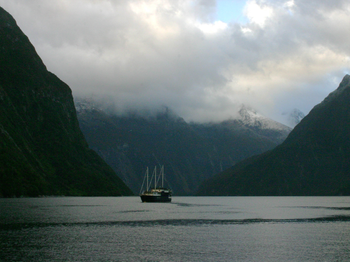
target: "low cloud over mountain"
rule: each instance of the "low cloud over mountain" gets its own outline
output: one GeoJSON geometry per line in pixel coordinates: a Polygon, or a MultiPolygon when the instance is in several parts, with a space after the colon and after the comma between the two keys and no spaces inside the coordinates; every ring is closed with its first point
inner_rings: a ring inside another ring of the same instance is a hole
{"type": "Polygon", "coordinates": [[[54,72],[71,87],[75,96],[94,94],[112,100],[120,112],[131,109],[140,110],[158,108],[166,105],[187,121],[221,121],[231,117],[241,103],[252,106],[270,118],[288,124],[283,113],[297,108],[307,114],[311,108],[331,91],[330,87],[340,82],[341,78],[349,69],[350,41],[346,33],[350,25],[350,3],[344,0],[329,1],[309,0],[249,0],[232,11],[232,15],[240,14],[241,20],[220,17],[220,0],[175,1],[171,0],[129,1],[88,0],[84,1],[0,0],[0,4],[15,16],[19,24],[28,35],[49,69],[54,72]]]}

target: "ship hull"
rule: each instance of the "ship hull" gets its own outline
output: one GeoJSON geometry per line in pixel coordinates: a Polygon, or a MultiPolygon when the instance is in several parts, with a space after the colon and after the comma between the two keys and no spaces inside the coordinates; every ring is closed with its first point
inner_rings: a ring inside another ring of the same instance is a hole
{"type": "Polygon", "coordinates": [[[141,197],[142,202],[171,202],[171,196],[167,195],[159,196],[143,195],[139,196],[141,197]]]}

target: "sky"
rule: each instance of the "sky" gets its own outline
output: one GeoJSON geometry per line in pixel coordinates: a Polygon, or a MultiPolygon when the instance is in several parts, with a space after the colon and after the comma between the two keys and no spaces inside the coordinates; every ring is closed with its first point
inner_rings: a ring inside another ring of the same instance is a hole
{"type": "Polygon", "coordinates": [[[252,107],[265,116],[286,124],[286,113],[296,108],[306,114],[336,88],[350,67],[350,39],[348,35],[350,24],[350,2],[343,0],[235,0],[128,0],[0,0],[0,5],[16,19],[18,25],[29,38],[48,69],[71,87],[74,97],[95,96],[105,103],[113,106],[118,114],[133,110],[141,112],[156,110],[166,106],[187,121],[205,122],[220,121],[234,117],[242,104],[252,107]]]}

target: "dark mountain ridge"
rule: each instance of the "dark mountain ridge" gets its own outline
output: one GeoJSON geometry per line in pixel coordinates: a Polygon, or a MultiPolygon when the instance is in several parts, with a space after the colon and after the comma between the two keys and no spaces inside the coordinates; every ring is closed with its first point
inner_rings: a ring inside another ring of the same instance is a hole
{"type": "Polygon", "coordinates": [[[314,107],[306,117],[296,126],[283,143],[272,150],[241,162],[229,169],[203,183],[197,194],[202,195],[350,195],[350,189],[350,141],[349,137],[350,129],[350,76],[346,75],[336,90],[328,95],[322,102],[314,107]]]}
{"type": "Polygon", "coordinates": [[[70,88],[56,76],[48,71],[32,45],[17,25],[13,17],[0,7],[0,147],[0,196],[6,197],[13,196],[68,195],[128,195],[132,193],[105,162],[93,151],[89,149],[85,139],[80,130],[70,88]]]}
{"type": "Polygon", "coordinates": [[[137,114],[131,114],[123,116],[107,113],[101,104],[90,99],[82,99],[76,98],[77,113],[81,129],[91,147],[121,176],[123,180],[135,193],[139,192],[145,171],[147,166],[151,168],[157,165],[165,165],[166,179],[176,195],[193,195],[202,181],[224,170],[247,157],[264,152],[276,146],[286,137],[290,130],[288,127],[262,117],[253,112],[247,108],[242,108],[241,117],[217,123],[200,124],[196,123],[188,123],[183,119],[167,108],[150,116],[141,116],[137,114]]]}

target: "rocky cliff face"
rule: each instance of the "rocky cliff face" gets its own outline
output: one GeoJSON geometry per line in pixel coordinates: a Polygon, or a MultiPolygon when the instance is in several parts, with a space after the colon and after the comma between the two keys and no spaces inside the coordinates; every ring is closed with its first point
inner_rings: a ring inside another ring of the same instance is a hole
{"type": "Polygon", "coordinates": [[[145,171],[147,166],[152,169],[157,165],[165,165],[166,178],[176,195],[191,195],[195,192],[202,181],[228,168],[244,158],[267,151],[280,143],[288,134],[291,129],[287,127],[265,118],[247,109],[243,110],[246,115],[234,120],[230,120],[219,123],[198,124],[185,122],[181,117],[177,116],[168,109],[148,117],[136,115],[118,116],[106,113],[102,106],[92,100],[85,100],[77,99],[76,104],[78,117],[81,128],[91,148],[95,150],[122,178],[135,193],[139,192],[145,171]]]}
{"type": "Polygon", "coordinates": [[[349,137],[350,127],[350,76],[346,74],[336,91],[332,92],[323,102],[313,108],[310,112],[293,130],[281,145],[270,151],[241,162],[229,169],[202,184],[198,194],[203,195],[350,195],[350,177],[349,173],[350,167],[350,141],[349,137]]]}
{"type": "Polygon", "coordinates": [[[106,163],[94,152],[90,150],[79,128],[72,96],[70,88],[53,74],[48,71],[28,39],[19,28],[12,16],[0,7],[0,164],[0,196],[6,196],[68,195],[121,195],[130,194],[131,192],[106,163]]]}

